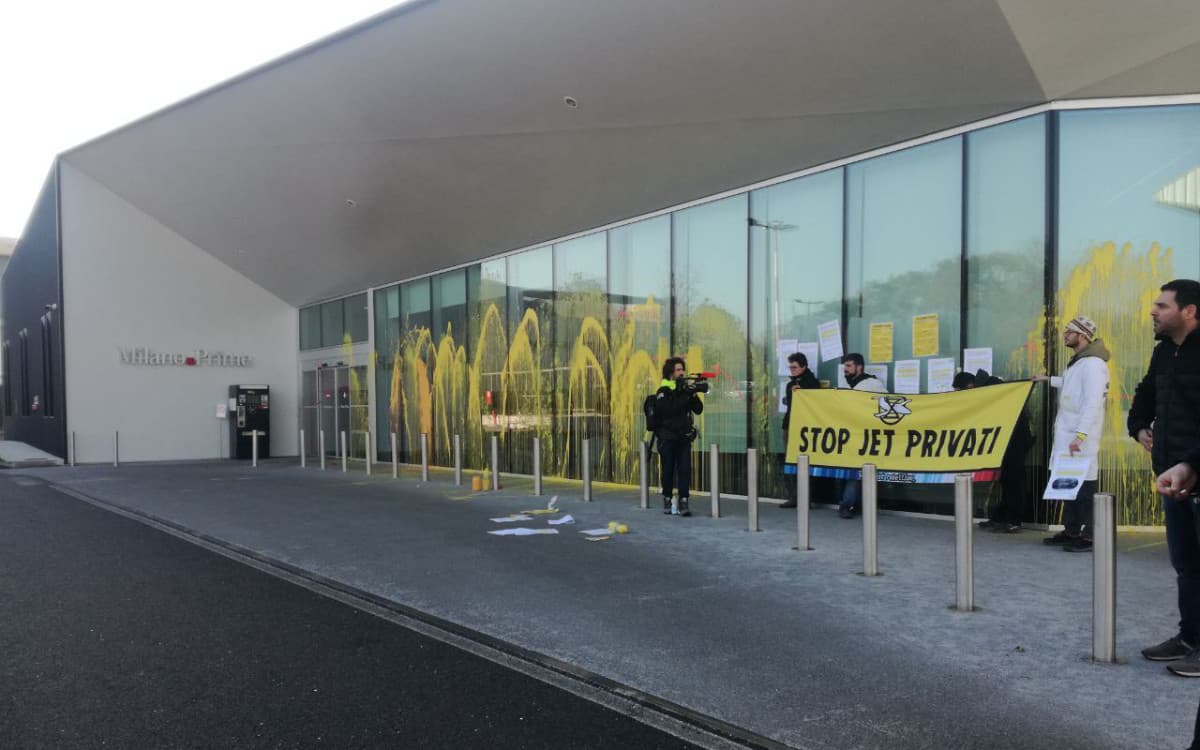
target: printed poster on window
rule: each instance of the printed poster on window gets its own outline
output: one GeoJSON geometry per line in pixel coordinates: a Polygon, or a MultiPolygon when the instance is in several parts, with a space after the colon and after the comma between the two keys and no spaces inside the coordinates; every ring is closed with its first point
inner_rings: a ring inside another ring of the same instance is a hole
{"type": "Polygon", "coordinates": [[[912,360],[899,360],[894,363],[895,372],[894,393],[901,394],[920,394],[920,372],[921,364],[920,360],[912,360]]]}
{"type": "Polygon", "coordinates": [[[913,348],[912,355],[915,358],[936,356],[939,352],[939,317],[937,313],[915,316],[912,320],[912,344],[913,348]]]}
{"type": "Polygon", "coordinates": [[[928,393],[938,393],[953,391],[953,380],[955,373],[956,361],[952,358],[939,358],[927,360],[927,379],[928,393]]]}
{"type": "Polygon", "coordinates": [[[826,362],[833,360],[840,360],[844,353],[840,325],[840,321],[835,319],[818,325],[818,335],[821,353],[821,361],[826,362]]]}
{"type": "Polygon", "coordinates": [[[982,369],[988,373],[993,375],[993,350],[990,348],[969,348],[963,350],[963,371],[973,374],[982,369]]]}
{"type": "Polygon", "coordinates": [[[888,366],[885,364],[873,364],[864,366],[864,371],[873,375],[880,380],[884,387],[885,391],[891,392],[888,388],[888,366]]]}
{"type": "Polygon", "coordinates": [[[874,363],[887,363],[892,361],[894,357],[893,349],[894,337],[894,324],[890,322],[884,323],[871,323],[870,328],[868,354],[868,361],[874,363]]]}
{"type": "MultiPolygon", "coordinates": [[[[798,341],[794,339],[782,339],[777,342],[776,347],[778,366],[777,375],[784,377],[789,376],[788,356],[798,351],[798,341]]],[[[809,364],[815,364],[814,361],[809,364]]]]}

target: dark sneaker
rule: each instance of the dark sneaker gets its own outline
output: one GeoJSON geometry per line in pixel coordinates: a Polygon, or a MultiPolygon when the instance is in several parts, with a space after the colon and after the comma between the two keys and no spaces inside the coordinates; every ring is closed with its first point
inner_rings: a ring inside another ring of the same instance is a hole
{"type": "Polygon", "coordinates": [[[1181,636],[1177,635],[1167,640],[1154,646],[1143,649],[1141,653],[1147,659],[1153,661],[1176,661],[1184,658],[1194,650],[1181,636]]]}
{"type": "Polygon", "coordinates": [[[1083,537],[1078,537],[1071,542],[1063,545],[1062,549],[1067,552],[1090,552],[1093,548],[1093,541],[1083,537]]]}
{"type": "Polygon", "coordinates": [[[688,497],[680,497],[679,500],[679,515],[683,517],[687,517],[692,515],[689,508],[688,501],[688,497]]]}
{"type": "Polygon", "coordinates": [[[1184,677],[1200,677],[1200,649],[1194,649],[1186,656],[1179,660],[1170,662],[1167,666],[1167,669],[1174,674],[1184,677]]]}
{"type": "Polygon", "coordinates": [[[671,497],[663,497],[663,513],[669,515],[672,513],[671,497]]]}
{"type": "Polygon", "coordinates": [[[797,500],[788,500],[780,505],[779,507],[784,509],[791,508],[797,508],[797,500]]]}
{"type": "Polygon", "coordinates": [[[1005,523],[1001,522],[991,528],[991,531],[997,533],[1014,534],[1022,531],[1022,525],[1018,524],[1005,523]]]}
{"type": "Polygon", "coordinates": [[[839,516],[844,519],[853,519],[855,514],[852,509],[843,507],[839,507],[839,516]]]}
{"type": "Polygon", "coordinates": [[[1044,544],[1053,546],[1056,545],[1064,545],[1072,543],[1079,538],[1078,535],[1071,535],[1063,531],[1042,540],[1044,544]]]}
{"type": "Polygon", "coordinates": [[[991,520],[987,520],[979,522],[975,525],[978,530],[983,530],[990,531],[994,530],[999,526],[998,522],[991,520]]]}

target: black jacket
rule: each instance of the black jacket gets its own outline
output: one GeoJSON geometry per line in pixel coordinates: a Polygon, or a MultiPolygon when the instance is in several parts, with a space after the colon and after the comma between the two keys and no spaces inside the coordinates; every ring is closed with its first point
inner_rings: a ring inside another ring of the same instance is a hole
{"type": "Polygon", "coordinates": [[[785,409],[782,426],[786,436],[789,428],[793,386],[798,386],[803,389],[819,389],[821,386],[819,381],[813,373],[811,369],[806,368],[803,374],[797,377],[790,378],[785,388],[785,392],[782,401],[785,406],[785,409]]]}
{"type": "Polygon", "coordinates": [[[655,433],[658,441],[682,439],[692,439],[693,419],[691,414],[700,414],[703,410],[703,403],[694,391],[682,388],[680,384],[664,381],[656,393],[656,401],[654,411],[657,426],[655,433]]]}
{"type": "Polygon", "coordinates": [[[1163,340],[1154,348],[1148,371],[1135,391],[1127,421],[1128,432],[1134,439],[1142,428],[1153,428],[1152,464],[1155,472],[1159,473],[1182,461],[1200,470],[1200,330],[1190,333],[1179,347],[1170,339],[1163,340]]]}

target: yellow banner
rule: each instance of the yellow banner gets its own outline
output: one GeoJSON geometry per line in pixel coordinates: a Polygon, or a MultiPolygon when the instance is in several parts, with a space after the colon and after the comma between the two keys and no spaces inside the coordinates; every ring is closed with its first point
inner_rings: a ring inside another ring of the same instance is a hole
{"type": "Polygon", "coordinates": [[[786,460],[793,464],[801,454],[809,455],[811,466],[858,468],[870,462],[880,470],[914,472],[965,472],[999,467],[1015,424],[1033,384],[1029,382],[1013,382],[949,393],[905,395],[881,394],[848,390],[811,389],[793,391],[786,460]]]}

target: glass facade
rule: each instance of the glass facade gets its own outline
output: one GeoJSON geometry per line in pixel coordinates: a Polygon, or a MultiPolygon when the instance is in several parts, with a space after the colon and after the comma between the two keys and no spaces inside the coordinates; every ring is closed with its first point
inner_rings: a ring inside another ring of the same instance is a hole
{"type": "MultiPolygon", "coordinates": [[[[1008,380],[1061,369],[1067,360],[1056,339],[1063,320],[1079,313],[1092,316],[1115,354],[1100,486],[1121,498],[1123,523],[1154,524],[1162,521],[1147,480],[1148,460],[1124,434],[1124,411],[1154,345],[1147,321],[1150,303],[1163,280],[1200,273],[1200,208],[1185,188],[1200,167],[1200,106],[1050,112],[931,141],[891,153],[374,291],[375,405],[378,453],[387,458],[390,432],[397,434],[402,460],[417,461],[420,434],[428,434],[434,463],[450,465],[454,434],[462,435],[465,466],[479,470],[490,463],[489,436],[499,435],[504,470],[528,474],[537,437],[545,474],[578,478],[586,443],[595,479],[634,484],[638,477],[638,446],[644,435],[640,401],[658,385],[663,358],[677,354],[712,380],[695,447],[694,486],[706,490],[708,445],[719,446],[723,492],[745,492],[747,447],[759,448],[759,493],[783,498],[782,360],[791,350],[807,351],[817,377],[836,387],[841,370],[837,360],[818,362],[817,325],[838,321],[847,351],[860,351],[892,387],[897,362],[917,360],[921,391],[928,390],[928,361],[948,357],[961,367],[963,348],[991,349],[992,372],[1008,380]],[[890,345],[873,344],[872,329],[891,330],[890,345]]],[[[360,295],[301,310],[301,348],[365,338],[365,296],[360,295]]],[[[1054,397],[1038,387],[1028,407],[1039,439],[1027,458],[1029,497],[1041,496],[1054,397]]],[[[884,507],[950,511],[950,487],[882,485],[880,495],[884,507]]],[[[1055,521],[1057,507],[1030,499],[1028,520],[1055,521]]]]}

